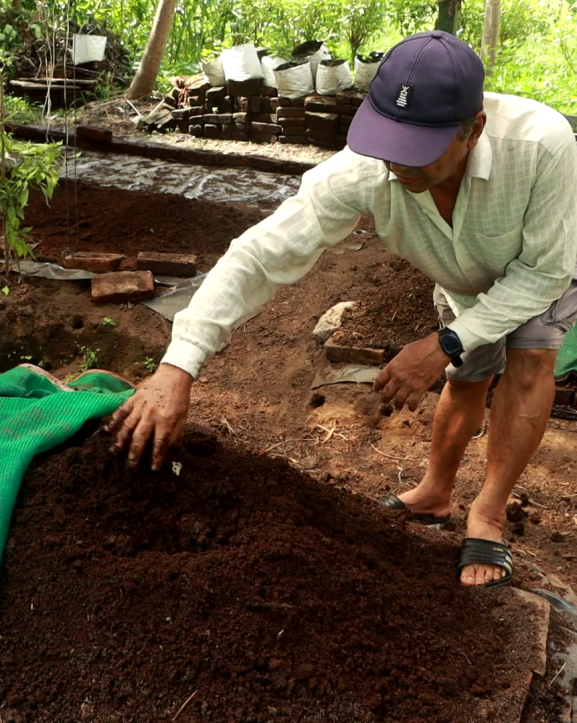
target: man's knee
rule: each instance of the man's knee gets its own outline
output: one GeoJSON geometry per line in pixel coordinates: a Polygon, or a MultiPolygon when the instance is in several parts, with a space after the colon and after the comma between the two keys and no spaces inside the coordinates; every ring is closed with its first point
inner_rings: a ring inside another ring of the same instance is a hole
{"type": "Polygon", "coordinates": [[[543,349],[507,349],[507,362],[505,374],[509,382],[524,388],[532,388],[544,383],[550,383],[554,377],[554,367],[557,354],[557,350],[543,349]]]}

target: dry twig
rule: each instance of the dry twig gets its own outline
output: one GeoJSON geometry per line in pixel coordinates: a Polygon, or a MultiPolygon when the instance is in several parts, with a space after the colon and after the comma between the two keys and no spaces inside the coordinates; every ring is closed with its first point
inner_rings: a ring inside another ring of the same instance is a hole
{"type": "Polygon", "coordinates": [[[173,723],[177,719],[180,714],[185,708],[192,699],[196,696],[198,691],[194,691],[184,703],[172,719],[173,723]]]}
{"type": "Polygon", "coordinates": [[[565,661],[565,662],[552,680],[549,684],[548,688],[549,687],[551,687],[565,668],[567,664],[567,661],[565,661]]]}
{"type": "Polygon", "coordinates": [[[392,459],[398,461],[405,461],[410,460],[415,461],[419,458],[411,457],[407,457],[409,456],[404,457],[393,455],[388,454],[383,452],[376,448],[375,444],[370,443],[371,447],[379,454],[387,458],[392,459]]]}

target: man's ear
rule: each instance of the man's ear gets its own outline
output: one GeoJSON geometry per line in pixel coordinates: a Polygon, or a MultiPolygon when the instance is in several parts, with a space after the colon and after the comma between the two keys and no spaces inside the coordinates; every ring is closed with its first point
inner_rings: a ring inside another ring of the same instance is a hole
{"type": "Polygon", "coordinates": [[[487,119],[486,114],[483,110],[477,113],[475,118],[475,122],[472,128],[468,141],[468,146],[469,150],[473,150],[476,146],[479,138],[483,132],[487,119]]]}

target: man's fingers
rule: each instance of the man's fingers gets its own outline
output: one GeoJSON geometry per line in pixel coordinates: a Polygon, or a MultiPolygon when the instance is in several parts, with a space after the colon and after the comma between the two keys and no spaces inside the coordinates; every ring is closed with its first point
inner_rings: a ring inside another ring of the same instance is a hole
{"type": "Polygon", "coordinates": [[[132,439],[128,455],[128,464],[135,467],[139,462],[142,456],[148,440],[152,437],[155,426],[153,418],[149,416],[139,418],[138,424],[132,435],[132,439]]]}
{"type": "Polygon", "coordinates": [[[384,369],[380,371],[377,377],[374,382],[373,387],[374,391],[381,391],[387,384],[391,377],[391,375],[388,364],[384,369]]]}
{"type": "Polygon", "coordinates": [[[406,401],[408,407],[411,412],[415,412],[418,407],[423,396],[423,393],[419,392],[412,392],[408,397],[406,401]]]}
{"type": "Polygon", "coordinates": [[[141,418],[141,410],[138,408],[133,408],[123,420],[122,426],[121,426],[116,435],[116,439],[112,447],[113,450],[120,450],[124,448],[131,437],[141,418]]]}
{"type": "Polygon", "coordinates": [[[186,417],[184,417],[176,423],[161,427],[157,425],[155,429],[154,442],[151,465],[152,470],[156,472],[159,470],[169,449],[174,443],[179,435],[186,421],[186,417]]]}
{"type": "Polygon", "coordinates": [[[405,387],[401,387],[401,388],[397,390],[394,399],[394,406],[398,409],[402,409],[404,406],[410,393],[409,389],[405,387]]]}
{"type": "Polygon", "coordinates": [[[130,415],[133,410],[133,406],[130,402],[126,402],[116,410],[110,419],[109,419],[104,428],[106,432],[113,432],[120,427],[121,423],[130,415]]]}

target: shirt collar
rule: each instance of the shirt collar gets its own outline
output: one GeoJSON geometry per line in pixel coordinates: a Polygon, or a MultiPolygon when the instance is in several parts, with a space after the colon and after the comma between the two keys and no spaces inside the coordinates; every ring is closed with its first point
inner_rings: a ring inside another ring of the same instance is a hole
{"type": "MultiPolygon", "coordinates": [[[[486,133],[482,133],[475,148],[470,155],[469,161],[466,174],[469,178],[473,177],[477,177],[485,180],[489,180],[492,166],[492,149],[490,141],[486,133]]],[[[388,181],[398,180],[394,172],[389,171],[388,181]]]]}

